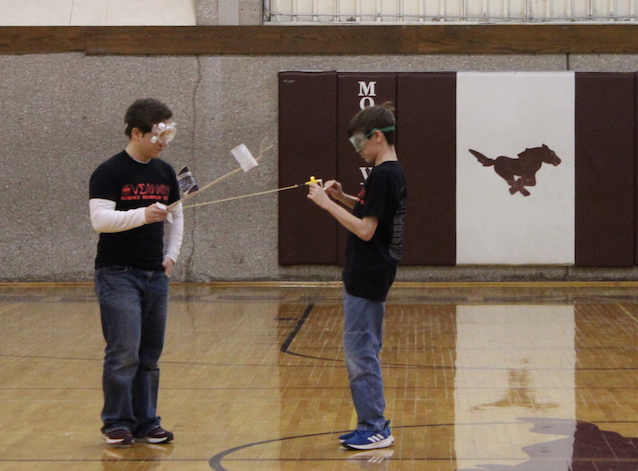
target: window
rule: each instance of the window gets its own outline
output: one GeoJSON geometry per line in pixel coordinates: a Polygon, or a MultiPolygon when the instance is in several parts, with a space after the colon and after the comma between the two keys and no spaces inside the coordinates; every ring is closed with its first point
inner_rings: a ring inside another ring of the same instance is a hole
{"type": "Polygon", "coordinates": [[[636,11],[637,0],[264,0],[265,23],[280,24],[419,24],[457,23],[584,23],[635,22],[637,18],[636,11]]]}

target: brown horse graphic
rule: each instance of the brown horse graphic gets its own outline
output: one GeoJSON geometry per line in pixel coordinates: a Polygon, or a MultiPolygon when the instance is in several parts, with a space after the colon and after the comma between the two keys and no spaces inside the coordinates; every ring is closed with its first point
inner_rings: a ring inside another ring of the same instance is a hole
{"type": "Polygon", "coordinates": [[[524,188],[527,186],[536,186],[536,173],[541,167],[543,163],[548,163],[556,166],[561,163],[561,159],[547,146],[543,143],[542,147],[528,148],[519,154],[517,159],[504,156],[500,156],[495,159],[491,159],[479,152],[471,149],[469,150],[478,160],[484,167],[494,166],[495,172],[504,179],[510,186],[509,190],[512,195],[519,191],[524,196],[528,196],[531,194],[524,188]]]}

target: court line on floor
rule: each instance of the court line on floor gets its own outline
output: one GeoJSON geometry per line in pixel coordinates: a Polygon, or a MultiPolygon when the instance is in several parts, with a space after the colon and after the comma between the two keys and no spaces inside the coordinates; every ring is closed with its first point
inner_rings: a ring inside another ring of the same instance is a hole
{"type": "MultiPolygon", "coordinates": [[[[251,447],[290,440],[340,434],[345,431],[328,432],[278,438],[251,443],[227,449],[213,456],[209,461],[209,466],[215,471],[229,471],[222,465],[222,460],[231,453],[251,447]]],[[[543,419],[551,421],[551,418],[529,418],[521,417],[514,421],[479,422],[410,425],[394,427],[392,429],[401,429],[470,426],[488,426],[533,423],[543,419]]],[[[262,456],[252,459],[248,458],[228,459],[229,462],[240,462],[281,461],[294,462],[317,461],[344,461],[340,459],[331,458],[323,459],[301,459],[293,458],[264,460],[262,456]]],[[[410,456],[409,458],[393,457],[386,457],[386,461],[449,461],[451,457],[418,457],[410,456]]],[[[531,461],[539,466],[530,469],[546,469],[548,459],[534,462],[534,457],[530,456],[526,463],[531,461]]],[[[576,457],[573,462],[587,462],[596,461],[596,457],[576,457]]],[[[625,463],[623,462],[636,463],[635,459],[616,458],[614,464],[625,463]]],[[[564,462],[564,456],[555,456],[553,462],[564,462]]],[[[511,457],[512,461],[519,461],[520,457],[511,457]]],[[[548,436],[546,442],[550,443],[554,440],[548,436]]],[[[575,426],[581,421],[573,420],[575,426]]],[[[557,431],[556,435],[567,435],[557,431]]],[[[604,462],[608,461],[610,457],[604,457],[604,462]]],[[[354,457],[356,453],[348,456],[354,457]]],[[[543,431],[537,432],[542,435],[543,431]]],[[[349,459],[344,457],[345,462],[349,459]]],[[[608,423],[618,423],[614,421],[608,423]]],[[[499,460],[504,459],[499,456],[499,460]]],[[[595,425],[592,421],[590,424],[595,425]]]]}
{"type": "Polygon", "coordinates": [[[288,353],[288,349],[298,333],[301,329],[303,325],[306,321],[315,305],[315,303],[310,303],[306,308],[304,312],[297,322],[295,327],[286,339],[280,348],[280,351],[284,353],[288,353]]]}

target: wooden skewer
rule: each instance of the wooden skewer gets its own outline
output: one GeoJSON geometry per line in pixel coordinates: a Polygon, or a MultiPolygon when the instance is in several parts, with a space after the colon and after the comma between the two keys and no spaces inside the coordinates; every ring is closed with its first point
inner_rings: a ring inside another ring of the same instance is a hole
{"type": "Polygon", "coordinates": [[[311,176],[309,181],[301,184],[297,184],[272,190],[268,190],[249,194],[226,198],[212,201],[195,204],[186,206],[182,209],[197,207],[202,206],[235,200],[255,196],[278,192],[302,187],[310,184],[315,183],[323,187],[323,179],[317,179],[313,176],[311,176]]]}
{"type": "Polygon", "coordinates": [[[184,205],[183,209],[196,207],[213,204],[235,200],[249,197],[261,195],[288,190],[300,187],[302,185],[297,184],[286,187],[280,188],[272,190],[268,190],[260,192],[222,199],[206,202],[185,206],[184,205]]]}
{"type": "MultiPolygon", "coordinates": [[[[187,194],[179,200],[175,202],[168,206],[169,210],[173,209],[177,204],[182,203],[188,200],[197,195],[206,189],[211,187],[223,181],[233,175],[243,170],[241,166],[226,174],[207,184],[201,188],[196,191],[187,194]]],[[[263,156],[264,152],[271,149],[273,147],[272,145],[265,148],[263,147],[265,142],[267,138],[264,138],[261,143],[260,148],[260,155],[254,160],[259,161],[263,156]]]]}

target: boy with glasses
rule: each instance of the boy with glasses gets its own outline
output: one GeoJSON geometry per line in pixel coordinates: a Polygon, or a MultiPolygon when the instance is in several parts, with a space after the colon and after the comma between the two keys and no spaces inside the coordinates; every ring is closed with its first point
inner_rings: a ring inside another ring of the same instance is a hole
{"type": "Polygon", "coordinates": [[[163,348],[167,314],[169,279],[180,251],[183,232],[183,219],[181,203],[171,212],[166,207],[179,199],[179,189],[174,169],[158,157],[176,134],[171,110],[164,104],[154,99],[139,99],[129,107],[125,115],[125,133],[128,137],[126,148],[98,166],[90,178],[89,191],[90,217],[94,230],[100,234],[95,262],[95,284],[100,310],[103,333],[106,343],[102,382],[104,397],[104,406],[101,414],[103,439],[111,446],[130,446],[134,440],[152,443],[170,443],[174,435],[161,427],[157,409],[159,378],[158,362],[163,348]],[[173,223],[165,225],[170,213],[173,223]],[[168,241],[164,247],[165,229],[168,241]]]}
{"type": "Polygon", "coordinates": [[[343,345],[352,398],[358,417],[357,429],[338,438],[343,446],[350,449],[365,450],[388,447],[394,440],[385,413],[385,403],[379,355],[382,344],[382,328],[387,294],[395,278],[396,268],[402,253],[403,226],[406,206],[406,181],[395,150],[396,122],[390,103],[374,106],[363,109],[352,118],[348,128],[350,140],[367,165],[373,167],[357,197],[344,193],[340,183],[333,180],[326,182],[324,188],[315,183],[310,183],[308,198],[327,211],[349,231],[345,267],[343,271],[344,293],[344,328],[343,345]]]}

